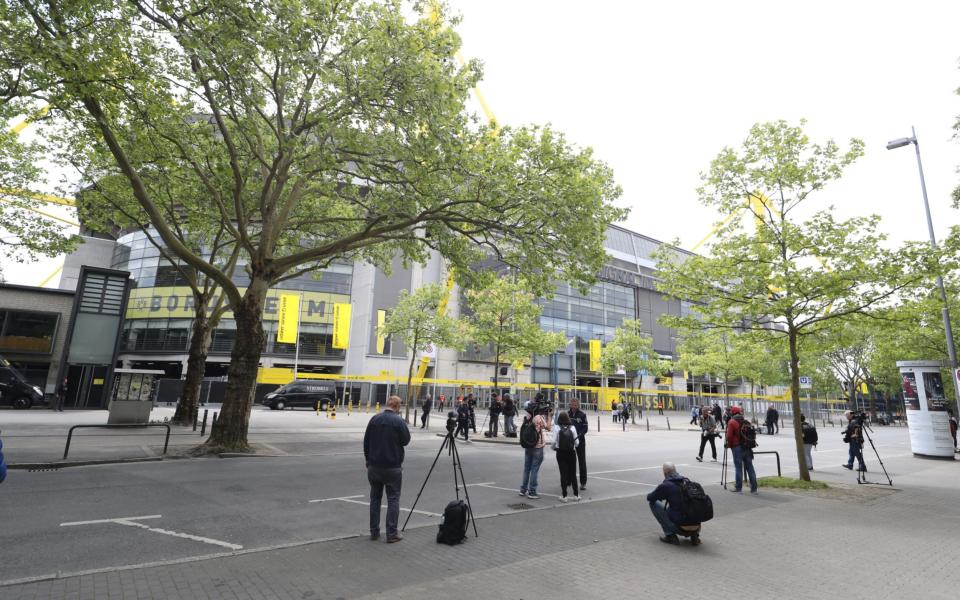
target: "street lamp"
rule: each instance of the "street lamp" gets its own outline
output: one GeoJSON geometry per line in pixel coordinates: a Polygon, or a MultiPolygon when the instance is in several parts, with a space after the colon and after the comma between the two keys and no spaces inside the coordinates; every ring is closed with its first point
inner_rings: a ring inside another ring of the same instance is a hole
{"type": "MultiPolygon", "coordinates": [[[[945,288],[941,277],[938,273],[936,281],[940,293],[942,304],[942,318],[945,332],[947,347],[954,387],[958,411],[960,414],[960,383],[957,378],[957,357],[954,344],[945,288]]],[[[891,150],[913,144],[915,147],[920,177],[921,187],[928,229],[930,244],[935,250],[937,246],[929,205],[918,142],[914,128],[911,127],[912,136],[908,138],[901,138],[888,142],[887,149],[891,150]]]]}

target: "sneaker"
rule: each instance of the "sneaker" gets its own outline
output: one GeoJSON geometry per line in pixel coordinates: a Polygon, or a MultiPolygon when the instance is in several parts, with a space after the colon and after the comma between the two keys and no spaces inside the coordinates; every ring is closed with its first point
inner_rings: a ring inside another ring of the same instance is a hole
{"type": "Polygon", "coordinates": [[[369,540],[374,541],[379,540],[380,536],[380,532],[371,532],[369,540]]]}
{"type": "Polygon", "coordinates": [[[742,493],[742,489],[732,489],[730,490],[732,493],[736,493],[740,494],[742,493]]]}
{"type": "Polygon", "coordinates": [[[812,471],[815,469],[812,467],[808,467],[809,472],[810,471],[812,471]]]}
{"type": "Polygon", "coordinates": [[[699,462],[703,462],[702,457],[698,456],[694,458],[699,462]]]}
{"type": "Polygon", "coordinates": [[[522,490],[521,490],[518,495],[521,497],[526,497],[527,493],[526,491],[522,490]]]}
{"type": "Polygon", "coordinates": [[[581,483],[580,486],[580,490],[582,491],[587,489],[585,483],[581,483]]]}
{"type": "Polygon", "coordinates": [[[711,461],[711,462],[715,463],[718,462],[716,458],[712,458],[711,461]]]}
{"type": "Polygon", "coordinates": [[[662,542],[670,544],[675,544],[673,545],[679,544],[679,540],[676,534],[669,534],[671,535],[662,536],[658,539],[662,542]]]}
{"type": "Polygon", "coordinates": [[[401,534],[398,533],[393,536],[387,538],[386,542],[389,543],[394,543],[402,541],[403,537],[401,534]]]}
{"type": "Polygon", "coordinates": [[[528,492],[527,494],[527,498],[532,499],[540,499],[540,496],[535,492],[528,492]]]}
{"type": "Polygon", "coordinates": [[[691,545],[696,546],[700,545],[701,543],[700,539],[699,534],[692,534],[694,535],[690,536],[691,545]]]}
{"type": "Polygon", "coordinates": [[[843,464],[842,467],[848,469],[848,470],[852,470],[853,469],[853,465],[843,464]]]}
{"type": "Polygon", "coordinates": [[[560,502],[565,503],[569,502],[568,501],[568,498],[565,496],[560,498],[560,502]]]}
{"type": "Polygon", "coordinates": [[[579,502],[581,501],[581,497],[578,495],[577,495],[573,497],[573,499],[575,502],[579,502]]]}
{"type": "Polygon", "coordinates": [[[754,489],[749,492],[753,495],[757,495],[758,494],[758,490],[754,489]]]}

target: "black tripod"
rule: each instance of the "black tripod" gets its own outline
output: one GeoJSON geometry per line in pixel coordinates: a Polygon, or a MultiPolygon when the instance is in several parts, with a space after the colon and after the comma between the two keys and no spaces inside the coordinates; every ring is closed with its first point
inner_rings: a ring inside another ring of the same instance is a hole
{"type": "Polygon", "coordinates": [[[466,483],[455,438],[453,433],[456,423],[455,419],[448,417],[447,426],[447,433],[429,470],[404,523],[400,531],[404,531],[407,525],[436,465],[444,449],[448,449],[448,454],[451,458],[453,467],[456,499],[459,500],[460,483],[462,483],[470,521],[477,538],[478,534],[466,483]]]}
{"type": "Polygon", "coordinates": [[[726,443],[724,443],[724,451],[722,463],[721,485],[725,490],[728,482],[727,477],[727,456],[728,448],[726,443]]]}
{"type": "MultiPolygon", "coordinates": [[[[867,431],[873,431],[865,421],[861,421],[861,426],[860,430],[870,444],[877,458],[883,472],[888,481],[888,485],[893,486],[892,481],[888,474],[871,437],[867,431]]],[[[882,482],[878,482],[868,481],[866,478],[865,463],[861,462],[862,470],[858,470],[857,481],[858,484],[865,484],[882,485],[882,482]]],[[[862,462],[862,441],[861,443],[861,460],[862,462]]]]}

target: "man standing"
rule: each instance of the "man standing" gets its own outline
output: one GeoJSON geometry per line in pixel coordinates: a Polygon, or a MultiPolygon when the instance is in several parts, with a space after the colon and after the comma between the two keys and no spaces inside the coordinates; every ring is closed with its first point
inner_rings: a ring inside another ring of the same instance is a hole
{"type": "Polygon", "coordinates": [[[454,438],[458,436],[462,433],[465,442],[469,443],[468,435],[470,419],[470,411],[465,399],[461,396],[456,408],[457,418],[457,428],[454,434],[454,438]]]}
{"type": "Polygon", "coordinates": [[[469,411],[469,417],[470,427],[475,434],[477,433],[476,424],[476,418],[475,413],[476,401],[474,398],[473,393],[469,393],[466,401],[469,411]]]}
{"type": "Polygon", "coordinates": [[[504,429],[506,437],[516,437],[516,427],[514,421],[516,414],[516,406],[513,400],[508,393],[504,393],[502,401],[502,410],[504,417],[504,429]]]}
{"type": "Polygon", "coordinates": [[[586,450],[586,442],[585,437],[588,431],[588,424],[587,417],[584,412],[580,410],[579,399],[573,398],[570,402],[570,406],[568,414],[575,429],[579,440],[576,450],[579,473],[580,490],[586,490],[587,470],[585,454],[586,450]]]}
{"type": "Polygon", "coordinates": [[[700,410],[696,405],[691,408],[691,416],[690,425],[696,425],[700,410]]]}
{"type": "Polygon", "coordinates": [[[429,414],[432,409],[432,397],[429,395],[427,395],[424,400],[421,406],[422,407],[421,424],[421,429],[425,429],[428,420],[429,414]]]}
{"type": "Polygon", "coordinates": [[[397,543],[403,538],[397,530],[399,515],[399,506],[402,478],[402,464],[404,457],[404,448],[410,441],[410,433],[404,420],[398,415],[401,399],[397,396],[391,396],[387,400],[385,410],[371,418],[366,429],[363,443],[368,479],[371,487],[370,496],[370,540],[378,540],[380,535],[380,512],[383,492],[386,487],[387,499],[386,524],[387,543],[397,543]]]}
{"type": "Polygon", "coordinates": [[[536,404],[531,401],[526,404],[527,415],[521,428],[520,437],[521,444],[524,448],[524,464],[523,475],[519,495],[534,499],[540,498],[537,493],[539,469],[543,461],[543,451],[545,444],[543,430],[552,430],[552,414],[548,414],[546,419],[541,415],[534,415],[536,404]],[[529,430],[533,440],[528,440],[524,433],[529,430]]]}
{"type": "Polygon", "coordinates": [[[801,423],[801,430],[807,466],[810,471],[814,470],[813,466],[812,451],[818,442],[818,434],[814,425],[806,421],[805,417],[802,413],[800,417],[801,423]]]}
{"type": "Polygon", "coordinates": [[[755,471],[752,463],[753,457],[752,448],[745,447],[743,429],[752,426],[744,420],[739,406],[730,407],[731,417],[727,422],[726,433],[726,445],[730,448],[735,468],[735,493],[742,493],[743,475],[745,469],[749,480],[751,494],[757,494],[757,481],[755,471]]]}
{"type": "Polygon", "coordinates": [[[858,471],[867,472],[862,453],[863,436],[862,431],[862,423],[860,418],[855,418],[852,411],[848,410],[844,413],[848,423],[843,440],[849,445],[848,458],[848,462],[842,466],[849,470],[853,469],[854,458],[859,463],[858,471]]]}
{"type": "Polygon", "coordinates": [[[765,426],[767,435],[774,435],[774,426],[775,414],[776,412],[773,405],[769,405],[766,412],[765,421],[765,426]]]}
{"type": "Polygon", "coordinates": [[[495,392],[492,394],[489,411],[489,419],[490,423],[487,435],[490,437],[498,437],[499,429],[499,419],[502,407],[498,394],[495,392]]]}
{"type": "MultiPolygon", "coordinates": [[[[680,543],[677,535],[682,525],[696,525],[688,522],[681,511],[682,501],[680,483],[685,479],[678,474],[673,463],[668,462],[663,464],[664,481],[652,492],[647,497],[651,511],[663,529],[664,535],[659,538],[663,542],[673,544],[680,543]]],[[[690,535],[692,545],[700,545],[699,534],[690,535]]]]}
{"type": "Polygon", "coordinates": [[[957,419],[952,410],[953,409],[948,409],[949,417],[949,426],[950,432],[953,442],[956,452],[957,450],[957,443],[958,423],[957,419]]]}
{"type": "Polygon", "coordinates": [[[779,414],[778,410],[774,407],[772,407],[773,413],[773,418],[774,434],[779,434],[779,414]]]}
{"type": "Polygon", "coordinates": [[[701,439],[698,456],[696,458],[697,462],[702,462],[703,458],[703,454],[707,443],[709,443],[712,451],[712,461],[717,462],[717,453],[714,438],[720,435],[716,432],[717,424],[709,410],[704,407],[703,414],[700,418],[701,434],[701,439]]]}

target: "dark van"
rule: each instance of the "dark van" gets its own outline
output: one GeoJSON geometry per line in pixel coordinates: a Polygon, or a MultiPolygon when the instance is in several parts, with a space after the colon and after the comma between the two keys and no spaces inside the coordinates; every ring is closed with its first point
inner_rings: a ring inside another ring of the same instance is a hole
{"type": "Polygon", "coordinates": [[[282,410],[288,407],[304,407],[323,410],[336,399],[336,389],[335,384],[316,380],[295,380],[264,396],[262,404],[269,407],[273,410],[282,410]]]}
{"type": "Polygon", "coordinates": [[[9,405],[17,409],[28,409],[34,404],[42,403],[44,397],[41,389],[28,383],[21,373],[8,361],[0,356],[0,404],[9,405]]]}

